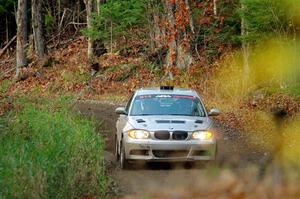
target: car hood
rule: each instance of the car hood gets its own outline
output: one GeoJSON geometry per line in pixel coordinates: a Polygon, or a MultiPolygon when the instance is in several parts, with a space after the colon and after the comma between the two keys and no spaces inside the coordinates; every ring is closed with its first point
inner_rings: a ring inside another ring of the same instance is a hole
{"type": "Polygon", "coordinates": [[[205,130],[209,128],[212,124],[212,122],[210,118],[206,117],[202,117],[182,116],[129,116],[128,121],[133,128],[138,129],[142,129],[150,131],[164,130],[173,131],[179,130],[184,131],[188,131],[205,130]]]}

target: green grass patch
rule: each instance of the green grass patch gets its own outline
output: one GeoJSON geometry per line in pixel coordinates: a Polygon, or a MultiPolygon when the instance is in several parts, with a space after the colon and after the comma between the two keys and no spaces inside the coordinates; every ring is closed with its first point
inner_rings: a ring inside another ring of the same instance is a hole
{"type": "Polygon", "coordinates": [[[294,96],[299,97],[300,97],[300,83],[296,84],[295,84],[288,87],[285,91],[287,93],[294,96]]]}
{"type": "Polygon", "coordinates": [[[116,79],[116,81],[124,81],[134,75],[136,75],[137,67],[137,65],[131,64],[132,65],[128,65],[127,71],[125,68],[124,72],[119,75],[116,79]]]}
{"type": "Polygon", "coordinates": [[[47,100],[38,100],[38,102],[30,102],[23,100],[21,104],[22,108],[19,111],[11,112],[4,117],[0,118],[0,198],[78,198],[86,196],[104,196],[107,190],[110,181],[105,172],[104,161],[102,157],[103,146],[104,144],[102,138],[95,133],[95,123],[76,114],[69,110],[70,100],[62,100],[49,103],[47,100]]]}
{"type": "Polygon", "coordinates": [[[2,94],[6,93],[12,84],[13,82],[11,80],[5,79],[7,80],[2,80],[4,81],[0,82],[0,94],[2,94]]]}
{"type": "Polygon", "coordinates": [[[281,93],[287,94],[295,97],[300,97],[300,83],[296,83],[289,85],[286,87],[282,88],[274,86],[272,88],[271,86],[266,88],[266,90],[265,88],[267,94],[281,93]]]}
{"type": "Polygon", "coordinates": [[[137,75],[138,65],[134,64],[121,64],[117,65],[110,67],[105,70],[103,74],[105,75],[109,75],[109,74],[113,73],[117,74],[115,78],[113,79],[116,81],[124,81],[131,77],[131,76],[136,75],[137,75]]]}
{"type": "Polygon", "coordinates": [[[81,73],[80,71],[73,71],[63,70],[61,74],[62,77],[65,82],[70,84],[81,83],[86,82],[89,78],[89,74],[85,73],[81,73]]]}

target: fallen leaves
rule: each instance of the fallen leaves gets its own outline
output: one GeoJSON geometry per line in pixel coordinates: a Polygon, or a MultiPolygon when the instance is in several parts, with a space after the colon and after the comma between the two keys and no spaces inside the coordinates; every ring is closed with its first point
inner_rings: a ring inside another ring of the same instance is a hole
{"type": "MultiPolygon", "coordinates": [[[[169,67],[167,72],[171,72],[174,77],[173,81],[166,81],[162,79],[161,74],[155,72],[142,57],[134,56],[124,57],[117,53],[108,53],[96,59],[102,65],[99,71],[95,76],[91,76],[86,57],[87,49],[87,42],[83,37],[79,37],[69,45],[58,49],[52,52],[48,55],[53,59],[51,67],[44,68],[35,63],[26,68],[22,69],[21,73],[27,74],[23,81],[16,82],[8,87],[6,95],[12,96],[18,93],[30,93],[34,92],[39,95],[56,95],[61,93],[75,95],[79,93],[84,93],[83,98],[92,99],[98,99],[105,95],[110,94],[120,96],[120,95],[127,96],[137,88],[151,86],[158,86],[164,83],[170,83],[180,87],[187,87],[196,89],[208,104],[219,105],[214,102],[216,82],[213,81],[214,74],[222,68],[218,62],[214,65],[207,66],[205,62],[200,61],[191,66],[187,71],[182,71],[175,67],[169,67]]],[[[230,127],[241,128],[245,122],[234,110],[240,109],[259,110],[267,110],[276,105],[284,106],[290,115],[294,115],[298,111],[299,105],[299,100],[284,94],[280,94],[261,99],[247,99],[241,102],[237,101],[238,107],[234,107],[233,111],[228,111],[217,119],[225,121],[230,127]]],[[[144,45],[136,41],[131,45],[136,46],[144,45]]],[[[12,72],[8,78],[14,78],[12,72]]],[[[9,67],[7,65],[3,68],[9,67]]]]}

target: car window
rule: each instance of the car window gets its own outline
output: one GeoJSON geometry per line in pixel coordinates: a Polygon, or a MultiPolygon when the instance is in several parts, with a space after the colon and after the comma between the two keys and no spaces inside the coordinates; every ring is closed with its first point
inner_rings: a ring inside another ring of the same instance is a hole
{"type": "Polygon", "coordinates": [[[132,94],[129,100],[126,105],[125,110],[128,114],[129,112],[130,106],[132,102],[134,95],[135,94],[132,94]]]}
{"type": "Polygon", "coordinates": [[[157,94],[159,95],[140,95],[135,97],[131,111],[130,115],[134,116],[145,115],[175,115],[192,116],[205,117],[206,115],[203,106],[201,102],[198,98],[194,96],[184,95],[163,95],[157,94]]]}

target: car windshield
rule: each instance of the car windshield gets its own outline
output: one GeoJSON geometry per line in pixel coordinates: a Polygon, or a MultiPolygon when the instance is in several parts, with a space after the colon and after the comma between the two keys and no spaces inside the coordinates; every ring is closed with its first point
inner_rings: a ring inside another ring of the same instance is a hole
{"type": "Polygon", "coordinates": [[[187,116],[191,116],[206,117],[205,113],[204,108],[201,102],[198,97],[186,95],[160,94],[155,95],[142,95],[136,96],[133,102],[130,115],[132,116],[153,115],[170,115],[187,116]]]}

